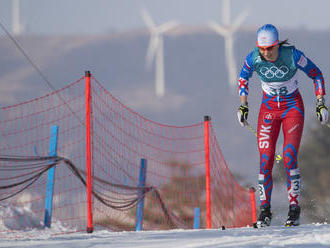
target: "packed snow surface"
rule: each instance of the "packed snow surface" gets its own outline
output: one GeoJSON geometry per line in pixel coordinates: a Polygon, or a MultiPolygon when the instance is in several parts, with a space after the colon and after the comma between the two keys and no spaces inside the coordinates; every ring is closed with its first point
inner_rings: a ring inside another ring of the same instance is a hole
{"type": "Polygon", "coordinates": [[[2,238],[0,241],[0,247],[18,247],[61,248],[68,247],[72,248],[95,247],[99,248],[103,247],[130,248],[161,248],[165,247],[182,248],[204,248],[227,247],[305,247],[330,247],[330,225],[326,224],[309,224],[296,227],[290,227],[274,226],[261,229],[256,229],[247,227],[223,230],[218,229],[200,230],[182,230],[160,231],[122,232],[113,232],[102,230],[96,231],[92,234],[82,233],[65,234],[53,236],[51,230],[34,230],[26,231],[26,234],[34,232],[33,237],[22,238],[18,239],[8,238],[2,238]]]}
{"type": "Polygon", "coordinates": [[[34,213],[31,206],[25,203],[24,207],[4,206],[0,206],[0,247],[22,247],[55,248],[85,248],[104,248],[108,247],[117,248],[163,248],[167,247],[180,248],[204,248],[227,247],[309,247],[330,247],[330,225],[326,224],[305,224],[295,227],[284,227],[281,222],[284,222],[283,215],[278,215],[272,223],[272,226],[259,229],[249,227],[225,229],[227,230],[215,229],[183,230],[157,231],[123,232],[113,232],[95,227],[96,230],[91,234],[83,232],[76,232],[77,229],[68,226],[58,220],[53,219],[51,228],[44,228],[43,223],[34,213]]]}

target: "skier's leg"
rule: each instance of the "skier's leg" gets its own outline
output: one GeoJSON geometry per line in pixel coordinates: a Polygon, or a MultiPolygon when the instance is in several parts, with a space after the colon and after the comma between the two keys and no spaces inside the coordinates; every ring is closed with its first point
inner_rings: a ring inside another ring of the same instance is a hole
{"type": "Polygon", "coordinates": [[[300,214],[299,199],[301,187],[301,183],[300,174],[297,161],[300,143],[303,131],[304,121],[304,108],[302,100],[299,93],[287,102],[288,106],[288,111],[283,113],[282,127],[284,136],[283,152],[284,164],[286,169],[287,177],[287,188],[289,201],[290,205],[289,208],[288,217],[285,223],[285,226],[294,226],[299,225],[300,221],[300,214]]]}
{"type": "Polygon", "coordinates": [[[262,107],[259,114],[258,123],[258,147],[260,155],[260,173],[258,178],[261,208],[271,207],[270,206],[272,189],[273,187],[272,172],[274,160],[275,153],[276,143],[280,130],[281,120],[275,116],[272,112],[262,107]]]}
{"type": "Polygon", "coordinates": [[[303,131],[304,122],[304,118],[302,114],[296,112],[295,116],[290,116],[283,119],[282,124],[284,139],[283,150],[283,154],[284,164],[286,169],[287,179],[287,188],[289,201],[290,205],[298,205],[299,203],[300,190],[301,186],[300,173],[298,166],[297,160],[300,143],[303,131]]]}

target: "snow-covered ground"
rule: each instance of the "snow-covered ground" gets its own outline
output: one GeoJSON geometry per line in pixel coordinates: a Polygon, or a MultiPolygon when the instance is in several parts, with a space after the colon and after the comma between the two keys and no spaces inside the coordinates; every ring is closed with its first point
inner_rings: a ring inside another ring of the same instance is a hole
{"type": "Polygon", "coordinates": [[[91,234],[75,232],[75,229],[70,228],[59,221],[54,220],[50,229],[44,229],[42,222],[33,213],[29,206],[19,207],[0,206],[0,247],[35,247],[60,248],[93,247],[101,248],[105,247],[120,248],[163,248],[167,247],[182,248],[204,248],[229,247],[330,247],[330,225],[326,224],[303,224],[297,227],[285,227],[280,224],[283,220],[282,215],[274,216],[273,226],[260,229],[256,229],[251,227],[227,229],[225,230],[216,229],[156,231],[128,232],[112,232],[108,230],[102,230],[98,229],[91,234]]]}
{"type": "Polygon", "coordinates": [[[63,248],[67,247],[72,248],[94,247],[101,248],[105,247],[120,248],[161,248],[165,247],[186,248],[204,248],[227,247],[304,247],[330,247],[330,225],[326,224],[311,224],[288,228],[279,226],[268,227],[262,229],[246,228],[241,228],[222,230],[211,229],[209,230],[183,230],[161,231],[125,232],[96,231],[92,234],[82,233],[67,234],[59,236],[51,236],[48,230],[42,231],[38,230],[39,233],[34,233],[33,238],[18,239],[14,240],[5,238],[0,240],[0,247],[16,247],[63,248]]]}

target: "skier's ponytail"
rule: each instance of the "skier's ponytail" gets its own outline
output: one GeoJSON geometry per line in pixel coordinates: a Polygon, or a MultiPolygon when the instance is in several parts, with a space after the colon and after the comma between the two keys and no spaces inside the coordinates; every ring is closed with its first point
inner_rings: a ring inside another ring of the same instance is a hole
{"type": "Polygon", "coordinates": [[[279,42],[279,46],[288,45],[289,45],[291,44],[287,41],[290,39],[286,39],[284,40],[279,42]]]}

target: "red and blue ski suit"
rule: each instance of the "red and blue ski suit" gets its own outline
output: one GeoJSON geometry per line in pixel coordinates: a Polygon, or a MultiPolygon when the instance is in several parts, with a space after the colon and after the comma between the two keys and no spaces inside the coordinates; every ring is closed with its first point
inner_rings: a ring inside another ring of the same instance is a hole
{"type": "Polygon", "coordinates": [[[257,137],[260,156],[260,172],[258,180],[261,206],[265,207],[270,206],[272,189],[273,187],[272,172],[274,161],[276,144],[281,125],[282,127],[284,139],[283,150],[283,158],[287,176],[287,187],[289,203],[298,205],[301,185],[300,174],[297,161],[298,152],[303,130],[304,122],[304,106],[303,101],[298,89],[297,69],[300,69],[313,79],[316,95],[325,95],[325,88],[323,76],[319,68],[308,58],[300,51],[293,46],[280,46],[278,59],[273,62],[265,60],[259,53],[258,47],[249,53],[244,63],[240,74],[239,83],[239,96],[248,95],[248,81],[255,70],[261,80],[263,95],[258,120],[257,137]]]}

